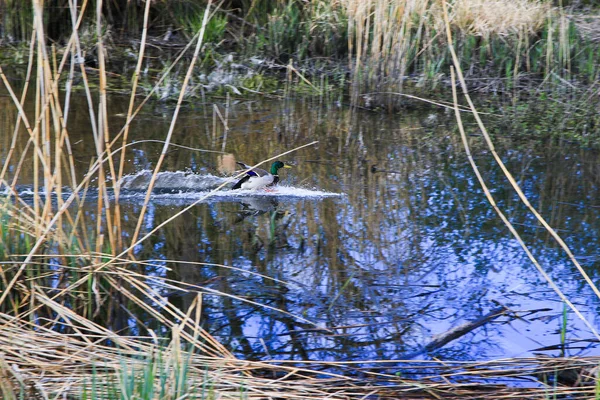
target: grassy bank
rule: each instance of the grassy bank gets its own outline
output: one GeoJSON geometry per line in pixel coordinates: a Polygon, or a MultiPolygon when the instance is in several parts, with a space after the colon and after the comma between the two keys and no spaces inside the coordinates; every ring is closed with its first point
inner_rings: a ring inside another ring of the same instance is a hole
{"type": "MultiPolygon", "coordinates": [[[[206,28],[203,58],[197,68],[197,79],[208,91],[247,95],[256,92],[281,92],[290,80],[294,87],[305,85],[308,92],[322,94],[336,89],[349,94],[354,105],[392,109],[404,102],[399,93],[425,93],[448,84],[450,60],[439,0],[397,0],[392,2],[343,0],[277,1],[227,1],[215,12],[206,28]]],[[[565,89],[571,84],[591,85],[598,81],[599,67],[596,55],[600,50],[600,41],[597,34],[598,12],[581,2],[555,4],[545,1],[519,0],[508,2],[492,0],[456,0],[449,3],[449,17],[461,66],[474,89],[491,92],[531,89],[543,85],[546,90],[565,89]]],[[[148,12],[148,31],[152,44],[148,51],[163,49],[152,56],[149,74],[164,73],[173,59],[164,51],[185,45],[199,29],[205,7],[201,2],[180,0],[168,2],[153,2],[148,12]]],[[[116,48],[106,62],[120,64],[137,54],[144,15],[144,3],[124,1],[103,2],[101,34],[106,46],[116,48]]],[[[4,11],[1,31],[3,44],[15,46],[20,42],[28,43],[32,30],[32,8],[28,1],[23,8],[18,2],[5,0],[0,5],[4,11]]],[[[48,37],[60,51],[70,34],[69,0],[59,0],[45,4],[44,21],[48,37]]],[[[82,51],[89,66],[96,67],[94,3],[90,3],[81,23],[82,51]]],[[[174,89],[161,95],[173,97],[184,76],[175,71],[170,73],[174,89]]],[[[79,2],[80,9],[87,3],[79,2]]]]}

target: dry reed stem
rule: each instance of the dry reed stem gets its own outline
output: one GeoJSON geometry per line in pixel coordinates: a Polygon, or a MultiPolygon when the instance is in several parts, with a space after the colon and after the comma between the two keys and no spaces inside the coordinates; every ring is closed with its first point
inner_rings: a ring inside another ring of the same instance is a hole
{"type": "Polygon", "coordinates": [[[32,128],[24,110],[21,105],[3,71],[0,65],[0,77],[9,93],[10,96],[17,109],[19,114],[19,118],[22,119],[24,125],[31,138],[34,145],[34,149],[35,153],[38,157],[34,159],[39,159],[42,163],[43,170],[50,170],[46,163],[45,157],[39,144],[35,137],[38,131],[37,126],[36,128],[32,128]]]}
{"type": "MultiPolygon", "coordinates": [[[[110,141],[108,127],[107,100],[106,92],[107,82],[106,74],[105,53],[102,31],[102,8],[103,0],[96,0],[96,16],[97,56],[99,71],[99,86],[98,90],[99,98],[98,127],[97,132],[99,133],[97,144],[99,154],[106,152],[109,156],[107,157],[108,165],[113,187],[118,185],[113,158],[111,155],[110,141]]],[[[100,242],[103,238],[103,232],[107,232],[111,250],[116,251],[117,244],[115,238],[115,233],[113,229],[112,214],[110,208],[110,202],[108,196],[108,190],[106,182],[104,168],[100,168],[99,173],[98,190],[99,190],[97,222],[97,237],[100,242]],[[101,214],[103,209],[106,221],[106,226],[103,230],[101,214]],[[102,199],[106,205],[102,206],[102,199]]],[[[97,250],[102,250],[101,243],[97,243],[97,250]]],[[[120,221],[120,217],[116,216],[117,220],[120,221]]]]}
{"type": "MultiPolygon", "coordinates": [[[[151,1],[147,1],[144,12],[142,33],[139,51],[138,54],[136,67],[133,74],[131,93],[127,114],[126,121],[130,121],[133,111],[137,90],[138,81],[144,57],[148,26],[149,13],[151,1]]],[[[116,210],[115,215],[115,219],[120,214],[119,210],[120,184],[125,165],[126,148],[123,148],[120,155],[118,175],[116,176],[115,197],[115,206],[116,210]]],[[[124,129],[122,141],[122,146],[125,146],[127,143],[130,125],[127,122],[123,128],[124,129]]],[[[122,248],[122,236],[120,231],[117,232],[119,244],[118,245],[118,249],[122,248]]]]}
{"type": "Polygon", "coordinates": [[[291,59],[287,67],[289,69],[297,75],[303,82],[307,84],[317,92],[319,96],[323,95],[322,91],[315,86],[295,68],[293,67],[293,63],[291,59]]]}
{"type": "MultiPolygon", "coordinates": [[[[453,45],[449,21],[446,11],[446,0],[443,4],[447,35],[449,48],[462,90],[488,146],[496,162],[502,170],[521,200],[564,250],[595,293],[600,299],[600,293],[585,271],[581,267],[568,247],[556,232],[545,220],[530,203],[513,177],[506,167],[497,153],[490,137],[468,93],[468,89],[460,68],[460,64],[453,45]]],[[[456,118],[463,143],[469,161],[488,200],[496,212],[518,242],[536,268],[557,294],[575,313],[590,330],[599,341],[600,335],[593,326],[564,294],[535,258],[514,227],[497,206],[493,197],[489,191],[470,153],[468,143],[457,105],[455,111],[456,118]]],[[[452,84],[454,101],[458,105],[454,76],[455,70],[451,69],[453,80],[452,84]]]]}
{"type": "MultiPolygon", "coordinates": [[[[198,148],[182,145],[175,143],[171,142],[169,147],[173,147],[180,148],[196,152],[201,152],[219,154],[228,154],[227,152],[216,150],[209,150],[198,148]]],[[[164,144],[165,142],[164,140],[148,139],[143,140],[136,140],[135,143],[130,143],[121,147],[123,148],[142,143],[157,143],[164,144]]]]}
{"type": "MultiPolygon", "coordinates": [[[[60,181],[60,176],[52,174],[51,166],[52,160],[51,141],[52,133],[58,138],[57,130],[60,130],[60,124],[57,118],[54,97],[56,92],[53,82],[53,75],[51,69],[51,62],[46,43],[43,21],[43,6],[39,0],[33,0],[34,18],[34,22],[37,40],[37,50],[38,61],[37,65],[36,106],[36,127],[39,127],[35,140],[41,140],[41,144],[44,161],[43,175],[44,179],[44,189],[46,194],[52,193],[57,185],[60,181]]],[[[41,219],[45,221],[49,220],[52,212],[52,203],[51,196],[46,195],[42,211],[41,219]]],[[[37,191],[39,186],[36,184],[34,190],[36,201],[38,196],[37,191]]]]}
{"type": "MultiPolygon", "coordinates": [[[[30,41],[28,63],[25,78],[25,80],[20,102],[21,107],[24,106],[29,86],[32,73],[33,62],[33,58],[36,34],[35,29],[33,29],[32,34],[30,41]]],[[[21,114],[19,112],[19,116],[15,124],[15,128],[13,131],[13,135],[8,153],[4,161],[4,164],[0,173],[0,181],[4,181],[4,177],[9,166],[11,158],[16,146],[18,135],[19,130],[22,119],[20,118],[21,114]]]]}
{"type": "Polygon", "coordinates": [[[131,240],[132,244],[136,242],[143,224],[146,210],[150,200],[157,175],[161,167],[170,143],[179,112],[196,61],[199,55],[202,44],[210,10],[212,4],[212,0],[209,0],[205,10],[201,28],[198,37],[195,52],[189,66],[180,90],[180,94],[177,103],[165,141],[162,151],[156,165],[148,187],[143,205],[139,215],[137,224],[131,240]]]}

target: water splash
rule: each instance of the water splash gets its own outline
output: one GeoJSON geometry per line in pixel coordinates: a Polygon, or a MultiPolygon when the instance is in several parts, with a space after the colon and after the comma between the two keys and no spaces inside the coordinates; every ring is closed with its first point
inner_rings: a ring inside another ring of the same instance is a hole
{"type": "MultiPolygon", "coordinates": [[[[179,171],[173,172],[158,172],[153,189],[154,192],[171,192],[175,193],[184,192],[189,192],[210,191],[227,182],[229,178],[220,177],[209,174],[204,175],[200,175],[189,172],[179,171]]],[[[121,189],[125,191],[146,191],[150,183],[153,173],[151,170],[143,170],[133,174],[124,176],[121,181],[121,189]]]]}
{"type": "MultiPolygon", "coordinates": [[[[258,199],[262,198],[285,199],[319,199],[344,196],[343,194],[323,191],[315,189],[300,188],[286,185],[279,185],[268,190],[262,189],[256,190],[230,189],[236,181],[228,177],[221,177],[208,174],[202,175],[180,171],[175,172],[164,172],[158,173],[151,200],[152,202],[162,204],[186,204],[200,200],[207,202],[224,201],[240,201],[253,198],[258,199]],[[221,191],[210,193],[215,189],[231,180],[221,191]]],[[[125,176],[122,180],[122,190],[120,198],[125,201],[134,202],[143,199],[152,175],[152,171],[144,170],[132,175],[125,176]]]]}
{"type": "MultiPolygon", "coordinates": [[[[181,171],[158,173],[153,190],[156,198],[162,195],[186,197],[195,197],[204,196],[209,192],[230,181],[222,190],[210,197],[220,197],[224,196],[231,197],[264,196],[308,198],[342,196],[342,194],[281,185],[269,190],[230,190],[235,181],[229,177],[221,177],[210,174],[202,175],[181,171]]],[[[122,178],[121,185],[124,196],[137,194],[128,192],[146,192],[153,174],[151,170],[144,170],[135,174],[127,175],[122,178]]]]}
{"type": "MultiPolygon", "coordinates": [[[[287,199],[317,199],[343,197],[344,194],[284,185],[278,185],[274,188],[253,190],[230,190],[235,181],[229,177],[221,177],[210,174],[201,175],[182,171],[158,173],[156,179],[151,198],[152,202],[160,204],[188,204],[200,200],[205,202],[226,201],[242,201],[246,199],[276,199],[280,200],[287,199]],[[224,183],[228,185],[216,192],[212,192],[224,183]]],[[[121,190],[120,199],[130,203],[143,202],[152,176],[152,171],[144,170],[137,173],[124,176],[121,181],[121,190]]],[[[33,198],[34,192],[32,186],[25,185],[15,188],[21,199],[30,202],[33,198]]],[[[97,198],[97,191],[91,187],[86,194],[86,199],[91,200],[97,198]]],[[[63,199],[69,197],[73,192],[65,186],[62,190],[63,199]]],[[[5,188],[0,194],[5,196],[9,195],[9,191],[5,188]]],[[[43,187],[38,193],[45,198],[43,187]]],[[[114,195],[110,192],[108,197],[114,200],[114,195]]]]}

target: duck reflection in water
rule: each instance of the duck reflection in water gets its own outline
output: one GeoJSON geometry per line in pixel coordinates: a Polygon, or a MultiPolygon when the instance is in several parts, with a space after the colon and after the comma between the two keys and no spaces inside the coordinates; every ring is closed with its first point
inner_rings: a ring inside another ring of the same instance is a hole
{"type": "Polygon", "coordinates": [[[267,196],[257,196],[255,197],[249,197],[239,200],[242,209],[238,213],[235,223],[239,223],[251,216],[259,216],[270,212],[271,219],[279,220],[290,212],[278,209],[279,205],[279,201],[275,197],[267,196]]]}
{"type": "Polygon", "coordinates": [[[248,216],[255,216],[264,214],[268,212],[277,211],[277,207],[279,206],[279,201],[275,197],[259,196],[254,197],[248,197],[240,200],[240,204],[242,205],[242,209],[240,213],[244,215],[242,220],[248,216]]]}
{"type": "MultiPolygon", "coordinates": [[[[250,217],[254,218],[264,215],[268,215],[269,221],[269,243],[274,245],[277,240],[278,245],[285,246],[287,239],[285,233],[286,229],[290,222],[290,217],[291,213],[287,210],[283,210],[279,208],[279,200],[271,196],[257,196],[255,197],[249,197],[239,200],[241,207],[235,218],[234,223],[238,224],[246,220],[250,217]]],[[[260,243],[264,241],[259,239],[260,243]]]]}

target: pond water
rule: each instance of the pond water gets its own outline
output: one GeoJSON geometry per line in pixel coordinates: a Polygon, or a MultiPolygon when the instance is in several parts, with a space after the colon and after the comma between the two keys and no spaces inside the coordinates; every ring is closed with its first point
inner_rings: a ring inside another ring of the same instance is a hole
{"type": "MultiPolygon", "coordinates": [[[[245,101],[216,105],[227,120],[228,132],[213,116],[213,105],[188,105],[180,115],[172,142],[189,148],[171,147],[165,160],[163,171],[183,171],[219,181],[225,176],[223,155],[195,151],[190,148],[224,151],[227,159],[253,164],[318,139],[318,143],[280,158],[294,167],[281,172],[282,187],[274,192],[223,194],[203,200],[134,249],[137,259],[157,261],[139,269],[150,277],[160,275],[203,287],[204,327],[236,355],[251,359],[311,360],[394,360],[416,352],[436,335],[481,316],[503,304],[513,312],[488,323],[421,357],[455,360],[530,356],[534,354],[557,355],[564,307],[489,205],[465,156],[452,113],[436,110],[410,110],[394,115],[355,110],[342,105],[325,105],[316,100],[245,101]]],[[[567,242],[594,282],[598,282],[600,225],[598,195],[600,175],[596,152],[560,144],[505,137],[494,128],[499,152],[530,200],[567,242]]],[[[474,156],[499,205],[514,224],[544,268],[595,327],[600,303],[555,242],[525,209],[483,145],[483,141],[472,121],[466,120],[474,156]]],[[[138,143],[127,150],[127,175],[153,168],[163,146],[156,141],[164,140],[171,120],[172,106],[153,105],[133,122],[130,138],[138,143]]],[[[70,135],[80,180],[95,155],[85,99],[80,97],[69,112],[70,135]]],[[[145,218],[144,229],[150,230],[207,193],[175,191],[154,196],[145,218]]],[[[145,334],[145,326],[160,330],[156,321],[144,320],[144,313],[116,310],[111,328],[145,334]]],[[[16,115],[8,97],[2,96],[0,111],[0,161],[7,157],[16,115]]],[[[125,241],[132,235],[143,200],[142,193],[125,192],[121,200],[125,241]]],[[[108,113],[113,134],[123,126],[128,99],[112,96],[108,113]]],[[[567,340],[592,339],[592,335],[570,310],[567,314],[567,340]]],[[[174,304],[186,311],[197,295],[175,291],[162,293],[174,304]]],[[[585,340],[568,347],[569,355],[599,354],[595,344],[585,340]]],[[[19,181],[22,192],[31,187],[33,172],[25,163],[19,181]]],[[[85,213],[92,222],[97,216],[93,201],[85,213]]],[[[26,145],[25,137],[16,144],[17,155],[26,145]]]]}

